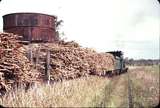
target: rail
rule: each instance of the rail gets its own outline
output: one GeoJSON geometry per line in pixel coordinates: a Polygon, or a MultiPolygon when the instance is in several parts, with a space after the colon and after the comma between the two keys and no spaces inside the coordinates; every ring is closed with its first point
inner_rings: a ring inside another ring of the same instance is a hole
{"type": "Polygon", "coordinates": [[[128,86],[128,106],[129,108],[133,108],[134,106],[133,102],[132,89],[132,81],[131,81],[129,73],[130,71],[127,73],[127,77],[128,79],[127,80],[128,84],[127,82],[128,86]]]}

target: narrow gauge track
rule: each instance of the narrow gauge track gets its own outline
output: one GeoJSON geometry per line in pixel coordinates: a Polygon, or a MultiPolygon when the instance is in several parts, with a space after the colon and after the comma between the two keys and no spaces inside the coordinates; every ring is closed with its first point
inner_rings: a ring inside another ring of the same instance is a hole
{"type": "Polygon", "coordinates": [[[132,85],[133,87],[130,77],[129,72],[131,71],[127,71],[127,74],[126,71],[119,74],[112,74],[108,76],[107,75],[105,76],[101,76],[104,77],[108,77],[110,79],[110,83],[106,85],[105,90],[104,98],[103,103],[104,106],[111,107],[127,107],[132,108],[134,107],[133,96],[132,85]]]}

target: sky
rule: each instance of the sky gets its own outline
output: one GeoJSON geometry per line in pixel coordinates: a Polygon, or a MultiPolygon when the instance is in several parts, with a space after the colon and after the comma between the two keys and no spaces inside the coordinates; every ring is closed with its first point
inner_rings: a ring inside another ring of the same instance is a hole
{"type": "Polygon", "coordinates": [[[4,30],[3,29],[3,23],[2,16],[6,14],[18,12],[34,12],[48,14],[57,16],[59,20],[63,20],[64,22],[60,28],[60,32],[64,32],[65,35],[61,37],[67,40],[73,40],[77,42],[82,46],[92,48],[99,52],[103,52],[120,50],[124,52],[124,56],[135,59],[159,59],[160,57],[160,6],[157,0],[2,0],[0,3],[0,31],[4,30]]]}

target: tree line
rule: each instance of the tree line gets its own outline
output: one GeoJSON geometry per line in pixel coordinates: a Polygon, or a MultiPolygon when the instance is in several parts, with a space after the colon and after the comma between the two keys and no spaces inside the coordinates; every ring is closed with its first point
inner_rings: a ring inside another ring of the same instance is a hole
{"type": "Polygon", "coordinates": [[[125,61],[126,65],[135,66],[145,66],[156,65],[160,65],[160,59],[143,59],[135,60],[131,58],[132,59],[125,58],[125,61]]]}

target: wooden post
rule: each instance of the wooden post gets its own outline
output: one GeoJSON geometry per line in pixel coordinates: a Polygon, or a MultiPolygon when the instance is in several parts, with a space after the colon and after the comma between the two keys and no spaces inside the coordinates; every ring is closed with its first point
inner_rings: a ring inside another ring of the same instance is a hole
{"type": "Polygon", "coordinates": [[[31,63],[33,63],[33,57],[32,48],[29,48],[28,52],[28,56],[27,54],[29,60],[30,60],[31,63]]]}
{"type": "Polygon", "coordinates": [[[40,48],[38,47],[36,51],[36,61],[35,66],[37,70],[37,66],[39,63],[39,54],[40,48]]]}
{"type": "Polygon", "coordinates": [[[46,75],[48,84],[50,84],[50,52],[51,51],[47,50],[46,59],[46,63],[45,70],[46,72],[45,71],[46,75]]]}

